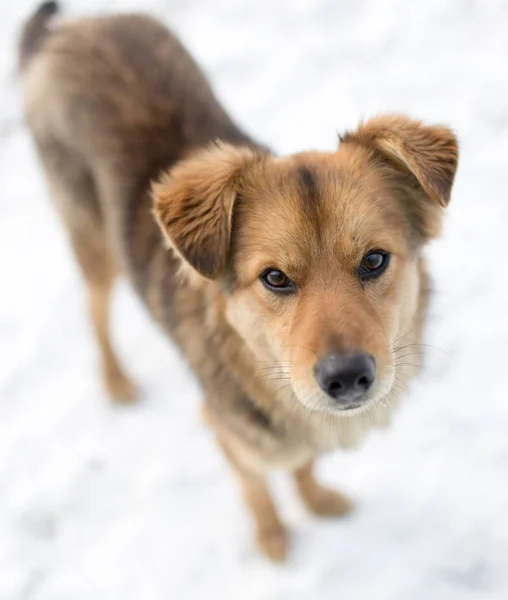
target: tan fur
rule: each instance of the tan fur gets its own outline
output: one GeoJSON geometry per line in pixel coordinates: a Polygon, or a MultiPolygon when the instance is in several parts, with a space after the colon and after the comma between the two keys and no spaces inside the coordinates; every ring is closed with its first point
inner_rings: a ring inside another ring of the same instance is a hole
{"type": "Polygon", "coordinates": [[[156,21],[144,16],[128,15],[57,22],[49,28],[46,8],[27,25],[21,47],[22,78],[27,116],[56,205],[69,232],[71,242],[89,289],[91,314],[100,348],[106,384],[111,395],[130,401],[135,389],[115,358],[108,334],[108,300],[116,273],[124,272],[156,321],[179,346],[204,387],[204,416],[238,477],[247,506],[253,515],[259,547],[270,558],[281,561],[287,550],[287,534],[270,497],[265,475],[275,467],[292,472],[304,503],[316,514],[344,514],[352,507],[346,497],[322,487],[313,477],[313,460],[325,451],[357,445],[371,426],[386,426],[403,386],[415,371],[428,293],[428,281],[420,249],[439,232],[443,208],[449,201],[458,155],[456,137],[445,127],[425,125],[402,116],[376,117],[344,136],[336,152],[307,152],[279,158],[244,134],[225,113],[198,67],[175,37],[156,21]],[[375,356],[378,374],[365,408],[344,412],[318,387],[312,368],[328,352],[345,353],[358,350],[375,356]],[[392,253],[389,268],[379,279],[362,286],[357,273],[364,254],[378,248],[392,253]],[[281,269],[297,283],[298,292],[290,296],[278,296],[264,288],[259,275],[269,268],[281,269]],[[410,351],[417,355],[409,361],[403,359],[410,351]]]}
{"type": "Polygon", "coordinates": [[[324,516],[343,516],[352,510],[353,506],[351,502],[348,498],[336,491],[324,487],[315,480],[313,469],[313,463],[310,462],[295,471],[294,475],[298,490],[302,499],[311,512],[317,515],[324,516]]]}

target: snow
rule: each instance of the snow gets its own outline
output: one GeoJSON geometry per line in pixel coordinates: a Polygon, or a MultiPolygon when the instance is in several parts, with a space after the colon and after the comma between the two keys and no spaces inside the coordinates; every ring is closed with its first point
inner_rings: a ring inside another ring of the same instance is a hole
{"type": "Polygon", "coordinates": [[[450,124],[461,137],[461,161],[444,237],[429,249],[436,291],[430,314],[426,372],[412,384],[390,430],[374,432],[359,451],[329,455],[320,462],[320,477],[358,500],[357,510],[344,521],[319,520],[306,514],[284,476],[275,480],[280,508],[293,533],[291,553],[285,566],[270,565],[253,549],[249,523],[234,481],[198,415],[199,391],[176,352],[153,325],[124,282],[115,297],[114,335],[125,365],[142,386],[143,402],[130,408],[109,405],[97,374],[96,353],[86,315],[83,290],[64,233],[54,213],[21,114],[14,64],[14,43],[20,23],[35,5],[28,0],[2,1],[0,5],[0,273],[0,600],[262,599],[499,600],[508,598],[508,385],[505,379],[508,336],[508,282],[502,261],[506,255],[508,123],[508,5],[501,0],[459,0],[415,2],[404,0],[281,0],[277,2],[124,0],[76,0],[67,6],[70,13],[135,9],[152,11],[170,24],[202,63],[232,114],[249,131],[281,152],[334,147],[337,132],[355,126],[359,118],[390,110],[450,124]]]}

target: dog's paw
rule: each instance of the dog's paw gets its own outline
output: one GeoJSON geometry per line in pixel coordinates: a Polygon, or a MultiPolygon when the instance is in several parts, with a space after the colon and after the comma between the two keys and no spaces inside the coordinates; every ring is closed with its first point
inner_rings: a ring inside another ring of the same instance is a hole
{"type": "Polygon", "coordinates": [[[312,494],[305,499],[307,506],[311,512],[319,516],[345,516],[353,510],[354,506],[353,501],[346,496],[337,491],[322,487],[313,489],[312,494]]]}
{"type": "Polygon", "coordinates": [[[284,526],[278,526],[258,531],[257,542],[260,549],[266,557],[275,562],[283,562],[286,557],[288,548],[288,534],[284,526]]]}
{"type": "Polygon", "coordinates": [[[112,401],[119,404],[132,404],[138,400],[139,394],[137,387],[123,372],[116,370],[112,372],[106,373],[105,380],[107,391],[112,401]]]}

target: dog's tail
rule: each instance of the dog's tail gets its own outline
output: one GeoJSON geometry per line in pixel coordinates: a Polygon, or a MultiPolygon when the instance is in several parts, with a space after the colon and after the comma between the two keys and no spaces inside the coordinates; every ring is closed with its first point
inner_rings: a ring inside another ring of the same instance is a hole
{"type": "Polygon", "coordinates": [[[49,1],[42,4],[26,22],[23,27],[19,43],[19,69],[22,70],[26,67],[31,58],[36,54],[49,31],[48,24],[50,20],[59,10],[58,2],[54,1],[49,1]]]}

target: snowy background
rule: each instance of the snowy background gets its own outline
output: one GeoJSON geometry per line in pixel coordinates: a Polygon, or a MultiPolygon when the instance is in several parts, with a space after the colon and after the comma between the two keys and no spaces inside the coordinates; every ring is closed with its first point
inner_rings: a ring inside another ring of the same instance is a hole
{"type": "Polygon", "coordinates": [[[447,122],[459,132],[462,152],[459,172],[443,240],[429,248],[436,288],[428,334],[428,371],[414,383],[390,431],[373,433],[360,451],[329,456],[319,463],[322,478],[358,499],[358,509],[344,521],[320,521],[306,514],[284,477],[276,481],[277,497],[293,533],[291,554],[284,567],[270,565],[253,550],[249,524],[232,477],[198,417],[199,392],[172,347],[153,326],[125,283],[115,296],[114,333],[126,366],[142,386],[143,402],[131,409],[109,405],[97,374],[95,349],[85,314],[84,292],[63,232],[52,209],[21,114],[14,64],[14,43],[21,21],[35,5],[26,0],[0,0],[0,600],[160,600],[164,599],[363,600],[507,600],[508,591],[508,279],[506,275],[508,207],[508,4],[500,0],[384,0],[291,0],[264,2],[229,0],[68,1],[68,12],[138,9],[152,11],[171,24],[206,69],[225,104],[244,127],[280,152],[335,147],[336,132],[355,125],[360,118],[388,110],[404,111],[427,120],[447,122]]]}

